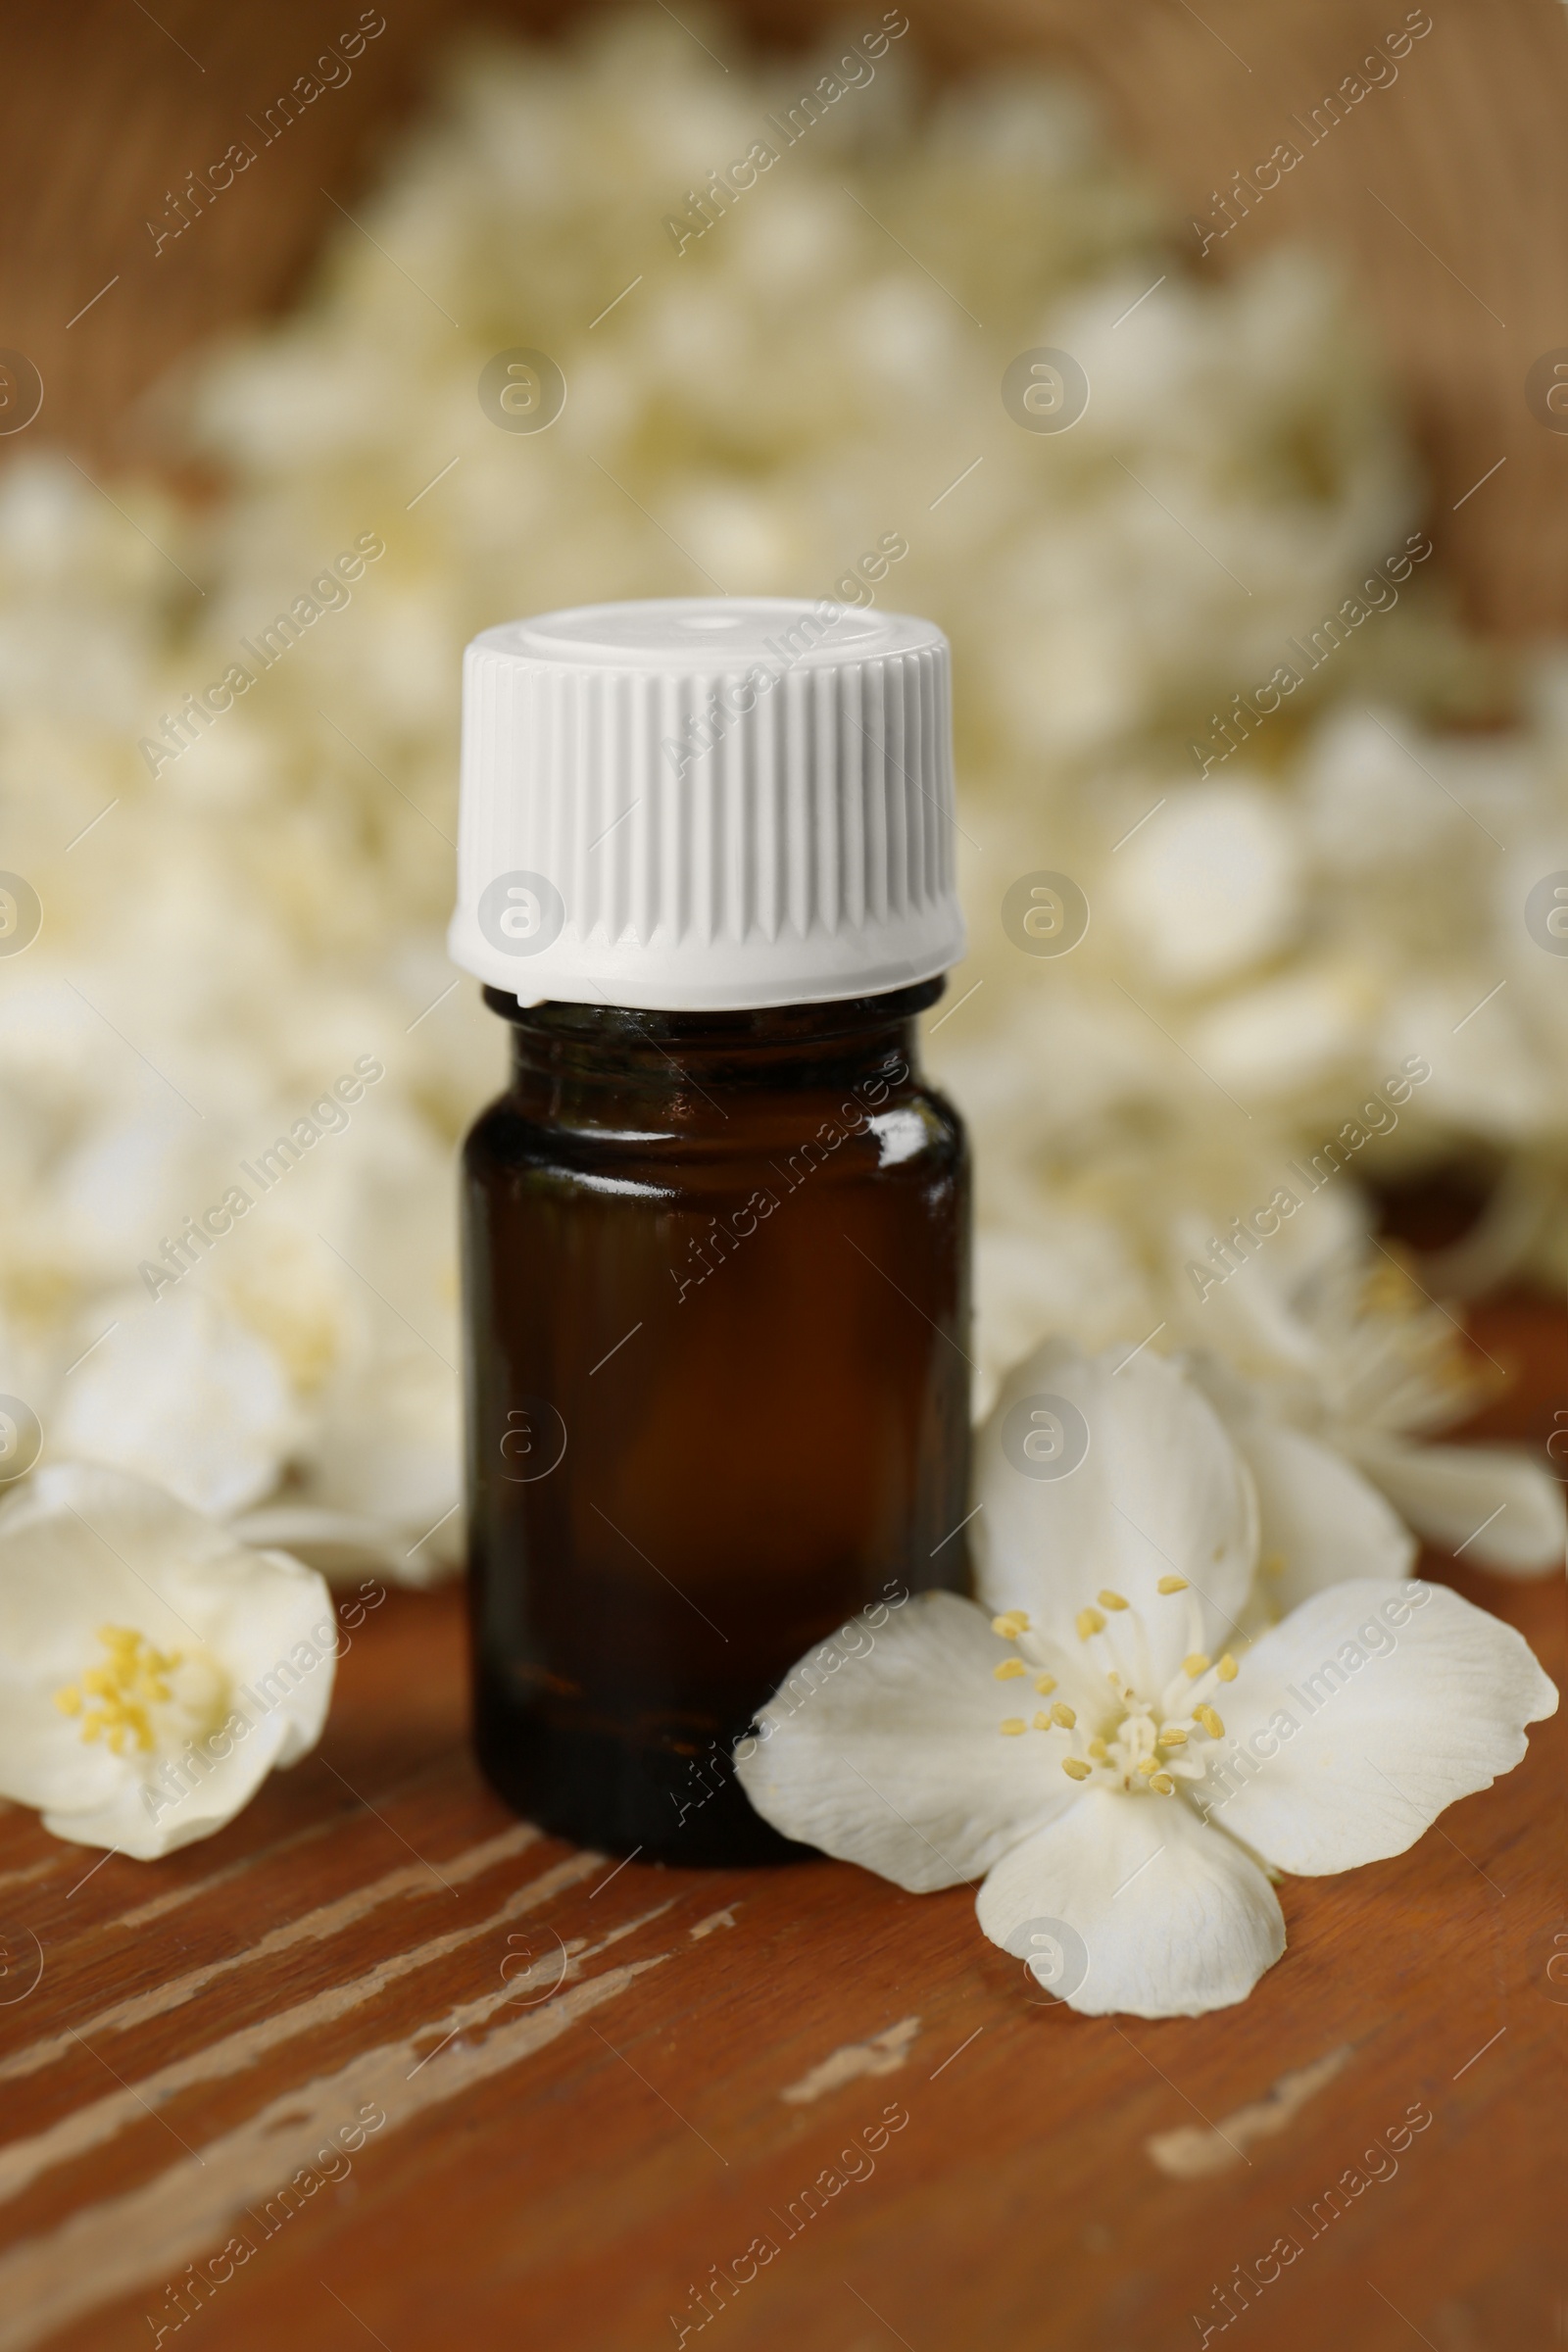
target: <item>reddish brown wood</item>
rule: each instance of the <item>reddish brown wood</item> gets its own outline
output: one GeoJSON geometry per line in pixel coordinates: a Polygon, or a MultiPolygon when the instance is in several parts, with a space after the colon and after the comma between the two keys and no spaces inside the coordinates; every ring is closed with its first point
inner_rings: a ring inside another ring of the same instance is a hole
{"type": "MultiPolygon", "coordinates": [[[[1200,2022],[1087,2021],[1029,2001],[1021,1970],[979,1937],[966,1890],[918,1899],[829,1862],[765,1873],[706,1874],[584,1863],[553,1900],[418,1964],[359,2004],[284,2039],[237,2073],[189,2085],[0,2202],[0,2344],[47,2342],[62,2352],[147,2342],[179,2263],[159,2259],[158,2234],[233,2175],[235,2138],[270,2102],[284,2102],[277,2182],[295,2168],[285,2118],[313,2082],[423,2026],[412,2071],[454,2005],[499,1989],[509,1932],[589,1938],[583,1985],[630,1963],[657,1963],[530,2055],[404,2122],[397,2102],[464,2054],[452,2043],[386,2102],[389,2123],[274,2233],[180,2337],[236,2352],[326,2352],[377,2338],[393,2352],[515,2343],[607,2352],[673,2344],[691,2285],[737,2257],[895,2100],[909,2122],[703,2332],[737,2351],[966,2352],[977,2343],[1154,2352],[1200,2340],[1192,2320],[1239,2261],[1250,2266],[1415,2100],[1429,2103],[1434,2123],[1237,2325],[1260,2344],[1337,2343],[1368,2352],[1530,2352],[1563,2340],[1561,2035],[1568,2019],[1544,1977],[1552,1927],[1567,1923],[1558,1830],[1563,1734],[1547,1726],[1514,1776],[1451,1810],[1409,1855],[1344,1878],[1284,1884],[1291,1950],[1243,2008],[1200,2022]],[[1151,2161],[1150,2135],[1227,2116],[1344,2044],[1350,2059],[1285,2131],[1206,2180],[1170,2180],[1151,2161]],[[832,2051],[918,2018],[905,2063],[797,2105],[780,2096],[832,2051]],[[100,2293],[119,2243],[113,2201],[168,2182],[165,2218],[130,2235],[146,2277],[100,2293]],[[64,2288],[86,2300],[64,2328],[30,2332],[22,2316],[64,2288]]],[[[0,2062],[51,2034],[69,2037],[54,2061],[0,2086],[0,2181],[34,2135],[300,2002],[335,1996],[377,1965],[493,1917],[510,1895],[575,1857],[543,1839],[448,1891],[454,1857],[513,1827],[466,1756],[459,1595],[394,1595],[356,1638],[323,1745],[216,1839],[150,1867],[59,1846],[22,1810],[0,1818],[0,1914],[43,1942],[43,1981],[0,2018],[0,2062]],[[257,1956],[262,1937],[401,1871],[401,1890],[338,1933],[257,1956]],[[186,2004],[117,2031],[106,2011],[216,1961],[222,1970],[186,2004]]],[[[1519,1299],[1488,1311],[1481,1336],[1529,1375],[1493,1423],[1538,1429],[1568,1383],[1563,1318],[1519,1299]]],[[[1436,1567],[1525,1631],[1559,1679],[1565,1664],[1563,1583],[1530,1586],[1436,1567]]],[[[571,1984],[527,2013],[553,2024],[571,1984]]]]}

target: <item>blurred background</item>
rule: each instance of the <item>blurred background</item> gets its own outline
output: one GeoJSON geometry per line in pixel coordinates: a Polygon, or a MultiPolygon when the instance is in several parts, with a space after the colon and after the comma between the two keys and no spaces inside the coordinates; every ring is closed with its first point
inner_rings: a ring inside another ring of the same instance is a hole
{"type": "MultiPolygon", "coordinates": [[[[1555,504],[1568,452],[1568,165],[1558,133],[1568,28],[1559,0],[1425,8],[1149,0],[903,8],[220,10],[109,0],[7,27],[0,379],[0,1368],[16,1473],[43,1453],[110,1458],[326,1565],[428,1581],[458,1555],[452,1152],[501,1070],[496,1025],[447,964],[461,647],[500,617],[606,596],[783,592],[931,612],[953,638],[969,958],[930,1021],[929,1056],[973,1124],[980,1168],[981,1391],[1042,1333],[1207,1349],[1311,1426],[1348,1432],[1375,1407],[1401,1440],[1471,1412],[1512,1367],[1458,1339],[1467,1299],[1564,1278],[1568,1017],[1568,577],[1555,504]],[[1062,915],[1044,935],[1008,916],[1043,875],[1062,915]],[[520,413],[497,393],[514,360],[541,391],[520,413]]],[[[1379,1480],[1411,1524],[1454,1541],[1476,1498],[1408,1494],[1386,1459],[1379,1480]]],[[[1511,1561],[1542,1563],[1541,1512],[1511,1561]]]]}

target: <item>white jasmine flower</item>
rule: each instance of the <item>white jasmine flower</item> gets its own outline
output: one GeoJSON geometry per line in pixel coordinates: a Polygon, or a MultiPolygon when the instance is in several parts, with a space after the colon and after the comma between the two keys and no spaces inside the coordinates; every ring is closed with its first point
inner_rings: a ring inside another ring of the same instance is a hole
{"type": "Polygon", "coordinates": [[[52,1835],[150,1860],[218,1831],[249,1801],[272,1767],[292,1764],[317,1744],[335,1675],[336,1630],[332,1601],[321,1578],[282,1552],[249,1550],[224,1530],[160,1489],[112,1468],[65,1462],[44,1468],[0,1507],[0,1794],[39,1809],[52,1835]]]}
{"type": "Polygon", "coordinates": [[[1558,1695],[1519,1635],[1445,1589],[1373,1578],[1328,1585],[1250,1646],[1239,1636],[1256,1562],[1257,1515],[1250,1478],[1210,1406],[1177,1367],[1148,1354],[1120,1365],[1053,1343],[1013,1371],[981,1439],[980,1604],[938,1592],[915,1598],[861,1656],[792,1711],[765,1707],[736,1765],[753,1803],[778,1828],[919,1892],[980,1879],[976,1909],[985,1934],[1012,1949],[1036,1927],[1080,1937],[1088,1969],[1066,1997],[1086,2014],[1197,2015],[1240,2001],[1286,1947],[1285,1922],[1269,1873],[1333,1873],[1406,1850],[1443,1810],[1521,1760],[1527,1724],[1553,1712],[1558,1695]]]}
{"type": "MultiPolygon", "coordinates": [[[[1430,1437],[1474,1411],[1482,1391],[1452,1317],[1423,1297],[1398,1264],[1359,1237],[1322,1262],[1299,1266],[1274,1237],[1196,1303],[1187,1285],[1185,1335],[1215,1347],[1230,1368],[1203,1377],[1279,1515],[1264,1549],[1290,1556],[1314,1515],[1347,1498],[1346,1466],[1375,1487],[1415,1534],[1490,1567],[1528,1577],[1561,1570],[1565,1552],[1565,1505],[1558,1482],[1518,1448],[1492,1445],[1438,1445],[1430,1437]],[[1235,1374],[1250,1376],[1250,1397],[1238,1386],[1235,1374]]],[[[1366,1572],[1390,1542],[1359,1505],[1366,1549],[1346,1535],[1347,1552],[1366,1572]]]]}

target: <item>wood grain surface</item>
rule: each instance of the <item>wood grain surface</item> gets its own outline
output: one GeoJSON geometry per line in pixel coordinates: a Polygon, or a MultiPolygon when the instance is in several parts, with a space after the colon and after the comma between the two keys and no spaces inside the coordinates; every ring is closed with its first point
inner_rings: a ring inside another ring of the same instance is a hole
{"type": "MultiPolygon", "coordinates": [[[[387,29],[360,60],[352,81],[318,106],[213,208],[201,233],[154,251],[145,224],[191,169],[201,172],[359,10],[309,0],[241,9],[206,0],[78,0],[65,7],[14,6],[0,21],[0,344],[24,350],[44,376],[45,408],[18,445],[51,440],[105,462],[160,455],[147,390],[197,341],[289,300],[338,214],[374,171],[388,134],[418,108],[440,49],[465,28],[568,26],[592,12],[563,0],[387,0],[387,29]]],[[[1383,344],[1431,474],[1433,536],[1474,623],[1518,639],[1568,628],[1568,433],[1547,429],[1525,404],[1525,377],[1537,358],[1568,345],[1568,14],[1560,0],[1433,0],[1432,28],[1398,66],[1398,80],[1362,100],[1200,267],[1225,271],[1283,238],[1308,236],[1339,259],[1383,344]]],[[[1321,102],[1410,11],[1396,0],[907,0],[917,40],[943,71],[1032,56],[1069,67],[1097,92],[1121,142],[1190,216],[1205,217],[1237,170],[1246,173],[1321,102]]],[[[744,0],[732,11],[767,42],[798,42],[815,25],[859,21],[840,0],[744,0]]],[[[722,44],[718,16],[702,17],[705,39],[722,44]]]]}
{"type": "MultiPolygon", "coordinates": [[[[514,1821],[481,1784],[466,1750],[461,1599],[394,1593],[356,1631],[323,1744],[218,1838],[153,1866],[57,1844],[20,1808],[0,1814],[0,2352],[206,2344],[230,2352],[524,2346],[570,2352],[652,2352],[682,2340],[743,2352],[1175,2352],[1222,2315],[1213,2292],[1289,2233],[1302,2249],[1228,2328],[1225,2341],[1372,2352],[1545,2352],[1568,2334],[1561,2215],[1565,1997],[1546,1966],[1568,1943],[1561,1863],[1562,1719],[1534,1730],[1528,1761],[1497,1786],[1450,1809],[1409,1854],[1340,1878],[1284,1882],[1290,1951],[1243,2007],[1200,2021],[1081,2020],[1051,2001],[978,1934],[967,1889],[918,1898],[828,1861],[766,1872],[678,1872],[573,1851],[514,1821]],[[744,2284],[713,2294],[760,2237],[778,2248],[744,2284]]],[[[1487,1427],[1543,1438],[1568,1390],[1568,1327],[1539,1302],[1489,1308],[1479,1336],[1518,1376],[1487,1427]]],[[[1528,1586],[1432,1561],[1431,1571],[1523,1628],[1557,1680],[1566,1666],[1563,1580],[1528,1586]]]]}

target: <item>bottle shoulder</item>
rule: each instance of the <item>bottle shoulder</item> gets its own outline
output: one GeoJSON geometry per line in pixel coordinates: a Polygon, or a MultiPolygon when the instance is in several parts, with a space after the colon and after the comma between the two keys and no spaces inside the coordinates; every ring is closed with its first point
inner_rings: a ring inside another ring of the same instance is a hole
{"type": "Polygon", "coordinates": [[[496,1099],[478,1115],[465,1141],[465,1165],[471,1178],[527,1167],[588,1174],[644,1171],[658,1184],[675,1182],[681,1169],[742,1172],[748,1165],[837,1166],[857,1176],[944,1173],[967,1161],[967,1137],[958,1111],[939,1089],[911,1076],[867,1101],[827,1090],[794,1090],[710,1101],[689,1116],[690,1104],[663,1102],[656,1112],[628,1102],[616,1113],[601,1103],[591,1117],[570,1105],[535,1099],[515,1087],[496,1099]]]}

